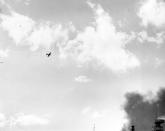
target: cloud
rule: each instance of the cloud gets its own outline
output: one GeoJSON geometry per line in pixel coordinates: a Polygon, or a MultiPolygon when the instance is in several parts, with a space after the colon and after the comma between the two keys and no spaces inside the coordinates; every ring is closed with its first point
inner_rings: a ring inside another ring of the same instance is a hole
{"type": "Polygon", "coordinates": [[[162,0],[142,0],[141,5],[137,14],[142,20],[142,25],[147,26],[150,24],[151,25],[153,25],[157,27],[160,27],[165,25],[165,2],[162,0]]]}
{"type": "Polygon", "coordinates": [[[29,17],[15,12],[16,11],[10,10],[10,13],[8,14],[0,14],[1,24],[0,23],[1,28],[8,32],[9,35],[17,45],[30,45],[31,50],[36,50],[40,47],[42,47],[48,49],[54,44],[61,43],[67,40],[68,38],[68,32],[74,28],[72,25],[73,24],[68,24],[65,29],[61,24],[57,24],[47,21],[39,22],[35,21],[29,17]]]}
{"type": "Polygon", "coordinates": [[[85,107],[82,111],[83,116],[84,115],[88,115],[91,119],[95,120],[99,118],[101,118],[105,116],[107,116],[105,115],[109,112],[105,110],[98,111],[93,109],[92,107],[88,106],[89,107],[85,107]]]}
{"type": "Polygon", "coordinates": [[[0,53],[0,57],[4,57],[2,58],[7,57],[8,57],[9,51],[9,49],[2,50],[1,48],[0,53]]]}
{"type": "Polygon", "coordinates": [[[11,9],[9,14],[0,14],[1,23],[0,27],[7,31],[9,35],[17,45],[29,45],[30,49],[34,51],[41,47],[47,49],[51,48],[53,46],[57,46],[59,53],[60,58],[65,58],[70,57],[75,60],[79,64],[86,64],[92,61],[94,61],[100,66],[106,67],[110,69],[115,72],[124,72],[130,69],[140,66],[140,62],[137,57],[126,48],[126,44],[130,42],[134,38],[133,34],[126,34],[125,32],[121,32],[117,31],[115,25],[113,24],[113,20],[109,14],[105,11],[103,9],[100,5],[96,5],[92,3],[88,2],[88,4],[93,11],[95,15],[95,21],[91,25],[86,27],[83,31],[79,31],[70,23],[65,26],[61,24],[57,24],[53,22],[47,21],[35,21],[29,17],[21,14],[17,13],[11,9]],[[72,38],[72,33],[77,35],[72,38]]]}
{"type": "Polygon", "coordinates": [[[105,116],[105,113],[97,111],[95,111],[93,112],[91,117],[94,119],[96,119],[101,118],[105,116]]]}
{"type": "Polygon", "coordinates": [[[7,124],[7,120],[6,116],[2,113],[0,113],[0,127],[5,127],[7,124]]]}
{"type": "Polygon", "coordinates": [[[40,47],[40,46],[45,48],[48,49],[52,46],[51,45],[64,42],[68,39],[68,29],[65,29],[61,26],[63,25],[57,24],[52,24],[48,22],[43,24],[43,23],[39,25],[39,27],[34,29],[32,33],[31,33],[27,39],[27,42],[32,45],[31,48],[33,50],[39,49],[37,48],[40,47]]]}
{"type": "Polygon", "coordinates": [[[144,31],[139,32],[137,37],[140,42],[142,43],[146,41],[149,42],[153,42],[157,44],[160,44],[164,42],[164,32],[157,33],[156,36],[157,37],[153,37],[149,36],[147,32],[143,30],[144,31]]]}
{"type": "Polygon", "coordinates": [[[32,30],[35,24],[35,22],[31,19],[28,17],[17,13],[13,11],[12,10],[11,14],[0,14],[0,17],[2,21],[0,25],[4,30],[8,31],[9,35],[14,41],[16,44],[20,44],[24,42],[24,41],[28,36],[32,30]]]}
{"type": "Polygon", "coordinates": [[[118,32],[115,27],[113,23],[113,21],[109,14],[103,10],[103,9],[100,5],[96,5],[92,3],[88,3],[89,5],[92,9],[95,14],[95,20],[92,24],[91,26],[87,26],[83,31],[80,31],[75,39],[69,41],[65,47],[61,48],[60,52],[62,56],[67,57],[69,56],[73,58],[80,63],[87,63],[93,60],[95,60],[98,64],[99,65],[103,65],[108,68],[115,72],[123,71],[140,66],[140,63],[136,56],[128,50],[126,48],[126,44],[132,39],[132,35],[129,35],[123,32],[118,32]]]}
{"type": "Polygon", "coordinates": [[[29,114],[25,115],[24,113],[19,113],[17,114],[13,117],[10,118],[10,126],[18,126],[16,125],[23,126],[27,126],[42,125],[47,125],[49,124],[49,120],[46,118],[38,116],[33,114],[29,114]]]}
{"type": "Polygon", "coordinates": [[[30,114],[18,113],[8,117],[5,114],[1,113],[0,114],[0,126],[1,128],[6,127],[13,127],[20,126],[24,127],[29,126],[48,125],[50,122],[48,118],[47,117],[39,116],[38,116],[34,114],[30,114]]]}
{"type": "Polygon", "coordinates": [[[74,80],[77,82],[82,83],[86,83],[91,81],[91,79],[90,79],[86,76],[84,75],[83,75],[76,77],[74,80]]]}

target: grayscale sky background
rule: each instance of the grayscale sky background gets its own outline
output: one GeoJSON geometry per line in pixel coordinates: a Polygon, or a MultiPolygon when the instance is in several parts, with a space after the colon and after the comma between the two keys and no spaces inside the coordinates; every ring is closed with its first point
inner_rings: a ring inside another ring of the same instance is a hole
{"type": "Polygon", "coordinates": [[[96,131],[120,131],[124,123],[127,123],[126,115],[122,107],[125,101],[125,93],[134,91],[146,95],[147,100],[155,99],[155,95],[159,88],[165,86],[165,43],[165,2],[162,0],[93,0],[89,1],[83,0],[0,0],[0,61],[4,63],[0,63],[0,128],[5,131],[88,131],[92,131],[93,124],[96,123],[96,131]],[[48,59],[45,54],[51,50],[52,54],[48,59]]]}

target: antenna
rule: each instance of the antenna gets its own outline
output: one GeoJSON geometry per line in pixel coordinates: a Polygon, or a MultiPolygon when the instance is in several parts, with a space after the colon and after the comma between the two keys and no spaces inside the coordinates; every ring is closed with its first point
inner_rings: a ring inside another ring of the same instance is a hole
{"type": "Polygon", "coordinates": [[[135,126],[133,125],[132,124],[131,129],[130,131],[135,131],[135,126]]]}

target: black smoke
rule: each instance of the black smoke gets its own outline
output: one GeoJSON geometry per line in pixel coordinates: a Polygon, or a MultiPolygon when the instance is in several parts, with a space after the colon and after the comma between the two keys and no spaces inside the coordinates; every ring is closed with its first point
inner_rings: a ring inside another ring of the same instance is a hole
{"type": "Polygon", "coordinates": [[[153,126],[155,119],[159,116],[165,116],[165,89],[161,89],[157,94],[157,96],[155,100],[150,101],[145,99],[146,98],[142,95],[137,93],[127,93],[126,96],[126,102],[124,106],[124,109],[127,115],[127,118],[129,121],[128,125],[127,125],[123,127],[123,131],[129,130],[129,128],[132,124],[135,125],[135,131],[152,131],[153,126]]]}

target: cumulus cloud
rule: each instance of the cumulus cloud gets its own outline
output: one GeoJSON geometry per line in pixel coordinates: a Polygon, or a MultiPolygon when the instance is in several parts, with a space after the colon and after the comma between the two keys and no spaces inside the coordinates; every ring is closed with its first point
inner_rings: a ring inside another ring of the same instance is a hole
{"type": "Polygon", "coordinates": [[[156,36],[156,37],[149,36],[147,32],[143,30],[144,31],[139,32],[137,37],[140,42],[142,43],[146,41],[148,42],[152,42],[158,44],[159,44],[163,43],[164,39],[164,32],[157,33],[156,36]]]}
{"type": "Polygon", "coordinates": [[[23,126],[28,126],[41,125],[45,125],[49,124],[49,120],[46,118],[32,114],[28,114],[26,115],[23,113],[19,113],[14,116],[10,118],[10,126],[18,126],[16,125],[23,126]]]}
{"type": "Polygon", "coordinates": [[[103,10],[103,9],[100,5],[96,5],[92,3],[89,3],[89,5],[92,9],[95,14],[95,21],[91,26],[87,26],[84,30],[85,31],[80,31],[75,39],[69,41],[66,46],[62,48],[60,53],[64,56],[70,56],[78,61],[78,62],[83,63],[90,62],[88,61],[95,60],[99,65],[103,65],[116,72],[121,71],[125,71],[130,68],[134,68],[140,65],[140,63],[136,56],[128,50],[126,48],[126,44],[131,40],[132,36],[127,34],[123,32],[118,32],[115,27],[113,23],[113,21],[109,14],[103,10]]]}
{"type": "Polygon", "coordinates": [[[87,76],[83,75],[80,75],[82,76],[77,76],[74,80],[77,82],[82,83],[86,83],[91,81],[91,78],[90,80],[87,76]]]}
{"type": "Polygon", "coordinates": [[[95,15],[95,21],[91,25],[86,27],[83,31],[79,31],[75,29],[75,28],[71,23],[66,26],[52,22],[46,21],[39,22],[34,20],[27,16],[17,13],[11,9],[9,14],[0,14],[1,23],[0,27],[7,31],[9,35],[17,45],[29,45],[31,50],[36,50],[41,47],[48,49],[54,45],[58,47],[59,53],[60,58],[65,58],[70,57],[80,64],[84,64],[94,61],[98,64],[95,65],[102,65],[110,69],[115,72],[124,71],[140,66],[140,62],[136,56],[128,50],[126,48],[126,44],[130,42],[134,37],[132,34],[126,34],[125,32],[121,32],[117,31],[115,26],[111,17],[100,5],[96,5],[92,3],[88,2],[88,4],[93,11],[95,15]],[[76,36],[71,38],[71,33],[77,34],[76,36]]]}
{"type": "Polygon", "coordinates": [[[157,27],[160,27],[165,25],[165,2],[162,0],[142,0],[140,8],[137,14],[138,14],[138,15],[142,20],[142,25],[147,26],[150,24],[151,25],[153,25],[157,27]]]}
{"type": "Polygon", "coordinates": [[[68,32],[73,29],[73,27],[70,23],[65,29],[61,24],[50,23],[52,22],[47,21],[41,22],[37,22],[30,18],[30,17],[17,13],[16,12],[11,10],[9,14],[0,14],[1,24],[0,23],[1,28],[8,32],[9,35],[17,45],[30,45],[31,50],[36,50],[40,47],[42,47],[48,49],[53,44],[61,43],[67,40],[68,38],[68,32]]]}
{"type": "Polygon", "coordinates": [[[67,39],[67,32],[68,34],[67,30],[63,29],[62,25],[52,25],[49,23],[42,24],[38,26],[40,27],[36,27],[26,40],[27,40],[28,43],[31,44],[31,49],[34,50],[39,49],[37,48],[41,46],[47,49],[51,47],[51,45],[61,41],[67,39]]]}
{"type": "Polygon", "coordinates": [[[13,127],[20,126],[24,127],[29,126],[46,125],[48,125],[50,121],[49,120],[47,117],[39,116],[38,116],[34,114],[30,114],[18,113],[8,117],[5,114],[1,113],[0,114],[0,127],[13,127]]]}
{"type": "Polygon", "coordinates": [[[31,19],[28,17],[17,13],[13,11],[12,10],[11,14],[0,14],[0,19],[2,20],[0,25],[4,30],[8,31],[9,35],[14,41],[17,44],[23,43],[26,38],[27,38],[29,34],[32,30],[35,24],[35,22],[31,19]]]}

